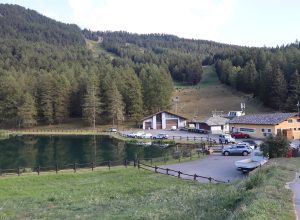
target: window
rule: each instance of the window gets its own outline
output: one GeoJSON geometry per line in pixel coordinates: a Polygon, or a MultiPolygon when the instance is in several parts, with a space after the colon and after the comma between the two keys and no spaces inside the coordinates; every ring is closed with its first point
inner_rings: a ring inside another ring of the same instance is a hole
{"type": "Polygon", "coordinates": [[[239,131],[244,132],[251,132],[251,133],[255,132],[255,129],[249,128],[240,128],[239,131]]]}
{"type": "Polygon", "coordinates": [[[297,129],[300,130],[300,127],[297,129]]]}
{"type": "Polygon", "coordinates": [[[287,123],[293,123],[293,120],[291,119],[286,120],[289,122],[287,123]]]}
{"type": "Polygon", "coordinates": [[[297,129],[298,128],[294,128],[295,132],[297,129]]]}
{"type": "Polygon", "coordinates": [[[272,129],[268,128],[262,128],[261,131],[263,133],[271,133],[272,131],[272,129]]]}
{"type": "Polygon", "coordinates": [[[297,122],[300,122],[300,119],[297,119],[297,122]]]}

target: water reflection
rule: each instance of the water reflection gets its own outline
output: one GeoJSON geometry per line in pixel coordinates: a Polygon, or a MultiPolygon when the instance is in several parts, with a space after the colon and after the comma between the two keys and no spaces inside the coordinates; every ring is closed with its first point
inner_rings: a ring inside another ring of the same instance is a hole
{"type": "Polygon", "coordinates": [[[142,158],[165,157],[173,153],[173,148],[167,148],[163,149],[159,147],[143,145],[139,145],[132,143],[126,143],[107,136],[31,136],[27,136],[16,136],[8,139],[0,140],[0,169],[5,169],[21,167],[35,167],[39,165],[44,167],[47,166],[71,164],[76,162],[80,164],[85,163],[97,162],[98,163],[109,160],[114,161],[134,160],[136,158],[142,158]]]}

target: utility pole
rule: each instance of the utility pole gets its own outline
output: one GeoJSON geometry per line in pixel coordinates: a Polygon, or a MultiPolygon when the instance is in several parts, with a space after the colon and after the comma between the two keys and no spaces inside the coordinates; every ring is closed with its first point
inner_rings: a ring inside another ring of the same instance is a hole
{"type": "Polygon", "coordinates": [[[243,114],[245,114],[245,103],[241,103],[241,109],[243,114]]]}

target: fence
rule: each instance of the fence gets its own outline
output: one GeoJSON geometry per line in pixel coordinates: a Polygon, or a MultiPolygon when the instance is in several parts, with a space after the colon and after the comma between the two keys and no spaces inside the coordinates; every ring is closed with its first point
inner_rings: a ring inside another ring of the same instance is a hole
{"type": "MultiPolygon", "coordinates": [[[[125,134],[118,132],[110,132],[97,129],[93,130],[94,129],[30,129],[14,130],[12,129],[8,131],[16,135],[21,134],[32,134],[47,135],[51,134],[60,135],[84,135],[82,134],[91,135],[110,135],[115,134],[123,137],[127,137],[127,134],[125,134]]],[[[210,138],[211,137],[206,137],[200,136],[202,137],[196,136],[169,136],[168,140],[190,141],[199,142],[206,142],[211,146],[216,145],[217,143],[216,139],[210,138]]]]}
{"type": "Polygon", "coordinates": [[[59,171],[66,170],[71,170],[75,173],[80,169],[91,169],[93,172],[95,168],[104,167],[108,167],[109,171],[113,166],[118,166],[123,165],[126,167],[131,165],[135,167],[137,164],[137,160],[129,161],[131,160],[126,160],[120,161],[122,160],[116,161],[112,161],[108,160],[110,161],[95,162],[85,163],[77,163],[67,164],[61,165],[57,164],[46,166],[41,166],[39,165],[35,167],[18,167],[14,169],[0,169],[0,176],[6,175],[6,174],[10,175],[10,174],[14,175],[14,174],[19,176],[23,173],[35,172],[39,175],[43,172],[53,172],[58,173],[59,171]]]}
{"type": "MultiPolygon", "coordinates": [[[[29,168],[19,167],[15,169],[0,169],[0,176],[15,175],[19,176],[24,173],[35,172],[38,176],[43,172],[54,172],[58,175],[59,171],[68,170],[73,170],[74,173],[81,169],[89,169],[93,172],[95,168],[103,167],[101,168],[106,167],[110,170],[112,166],[118,166],[122,165],[127,168],[129,166],[138,167],[138,169],[144,169],[150,171],[154,171],[157,173],[169,175],[184,179],[188,179],[196,181],[198,178],[204,179],[211,183],[213,182],[220,183],[227,183],[227,182],[215,179],[211,177],[202,176],[197,174],[192,175],[184,173],[183,172],[167,168],[164,168],[156,166],[152,166],[153,161],[162,161],[166,162],[167,161],[165,157],[160,157],[158,158],[147,158],[132,160],[128,160],[126,159],[122,161],[109,161],[85,163],[77,163],[61,165],[56,164],[51,166],[42,166],[38,165],[37,167],[29,168]],[[151,165],[140,162],[143,161],[147,161],[151,163],[151,165]],[[159,170],[165,171],[167,172],[159,172],[159,170]]],[[[179,160],[180,163],[180,157],[179,160]]]]}
{"type": "Polygon", "coordinates": [[[174,170],[172,169],[159,167],[155,165],[155,166],[150,165],[142,163],[139,160],[138,162],[138,167],[139,169],[143,169],[151,171],[153,171],[156,173],[157,173],[174,176],[178,178],[181,178],[196,181],[198,177],[199,178],[209,181],[210,183],[214,182],[219,183],[227,183],[230,181],[228,180],[227,182],[210,177],[203,176],[196,174],[187,174],[180,171],[174,170]],[[159,172],[159,170],[166,171],[164,172],[159,172]],[[186,178],[183,177],[185,176],[186,178]]]}

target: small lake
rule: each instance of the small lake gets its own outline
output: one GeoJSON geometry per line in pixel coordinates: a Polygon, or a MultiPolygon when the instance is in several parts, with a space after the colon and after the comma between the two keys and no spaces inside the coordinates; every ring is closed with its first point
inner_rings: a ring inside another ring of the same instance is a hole
{"type": "Polygon", "coordinates": [[[48,166],[72,164],[75,163],[81,164],[94,162],[99,163],[106,161],[118,161],[120,165],[125,159],[130,160],[137,158],[173,157],[175,149],[176,148],[172,147],[163,148],[156,146],[149,145],[145,146],[132,143],[126,143],[108,136],[35,136],[26,135],[22,136],[14,136],[7,139],[0,140],[0,169],[13,169],[20,167],[33,168],[39,165],[43,167],[48,166]]]}

